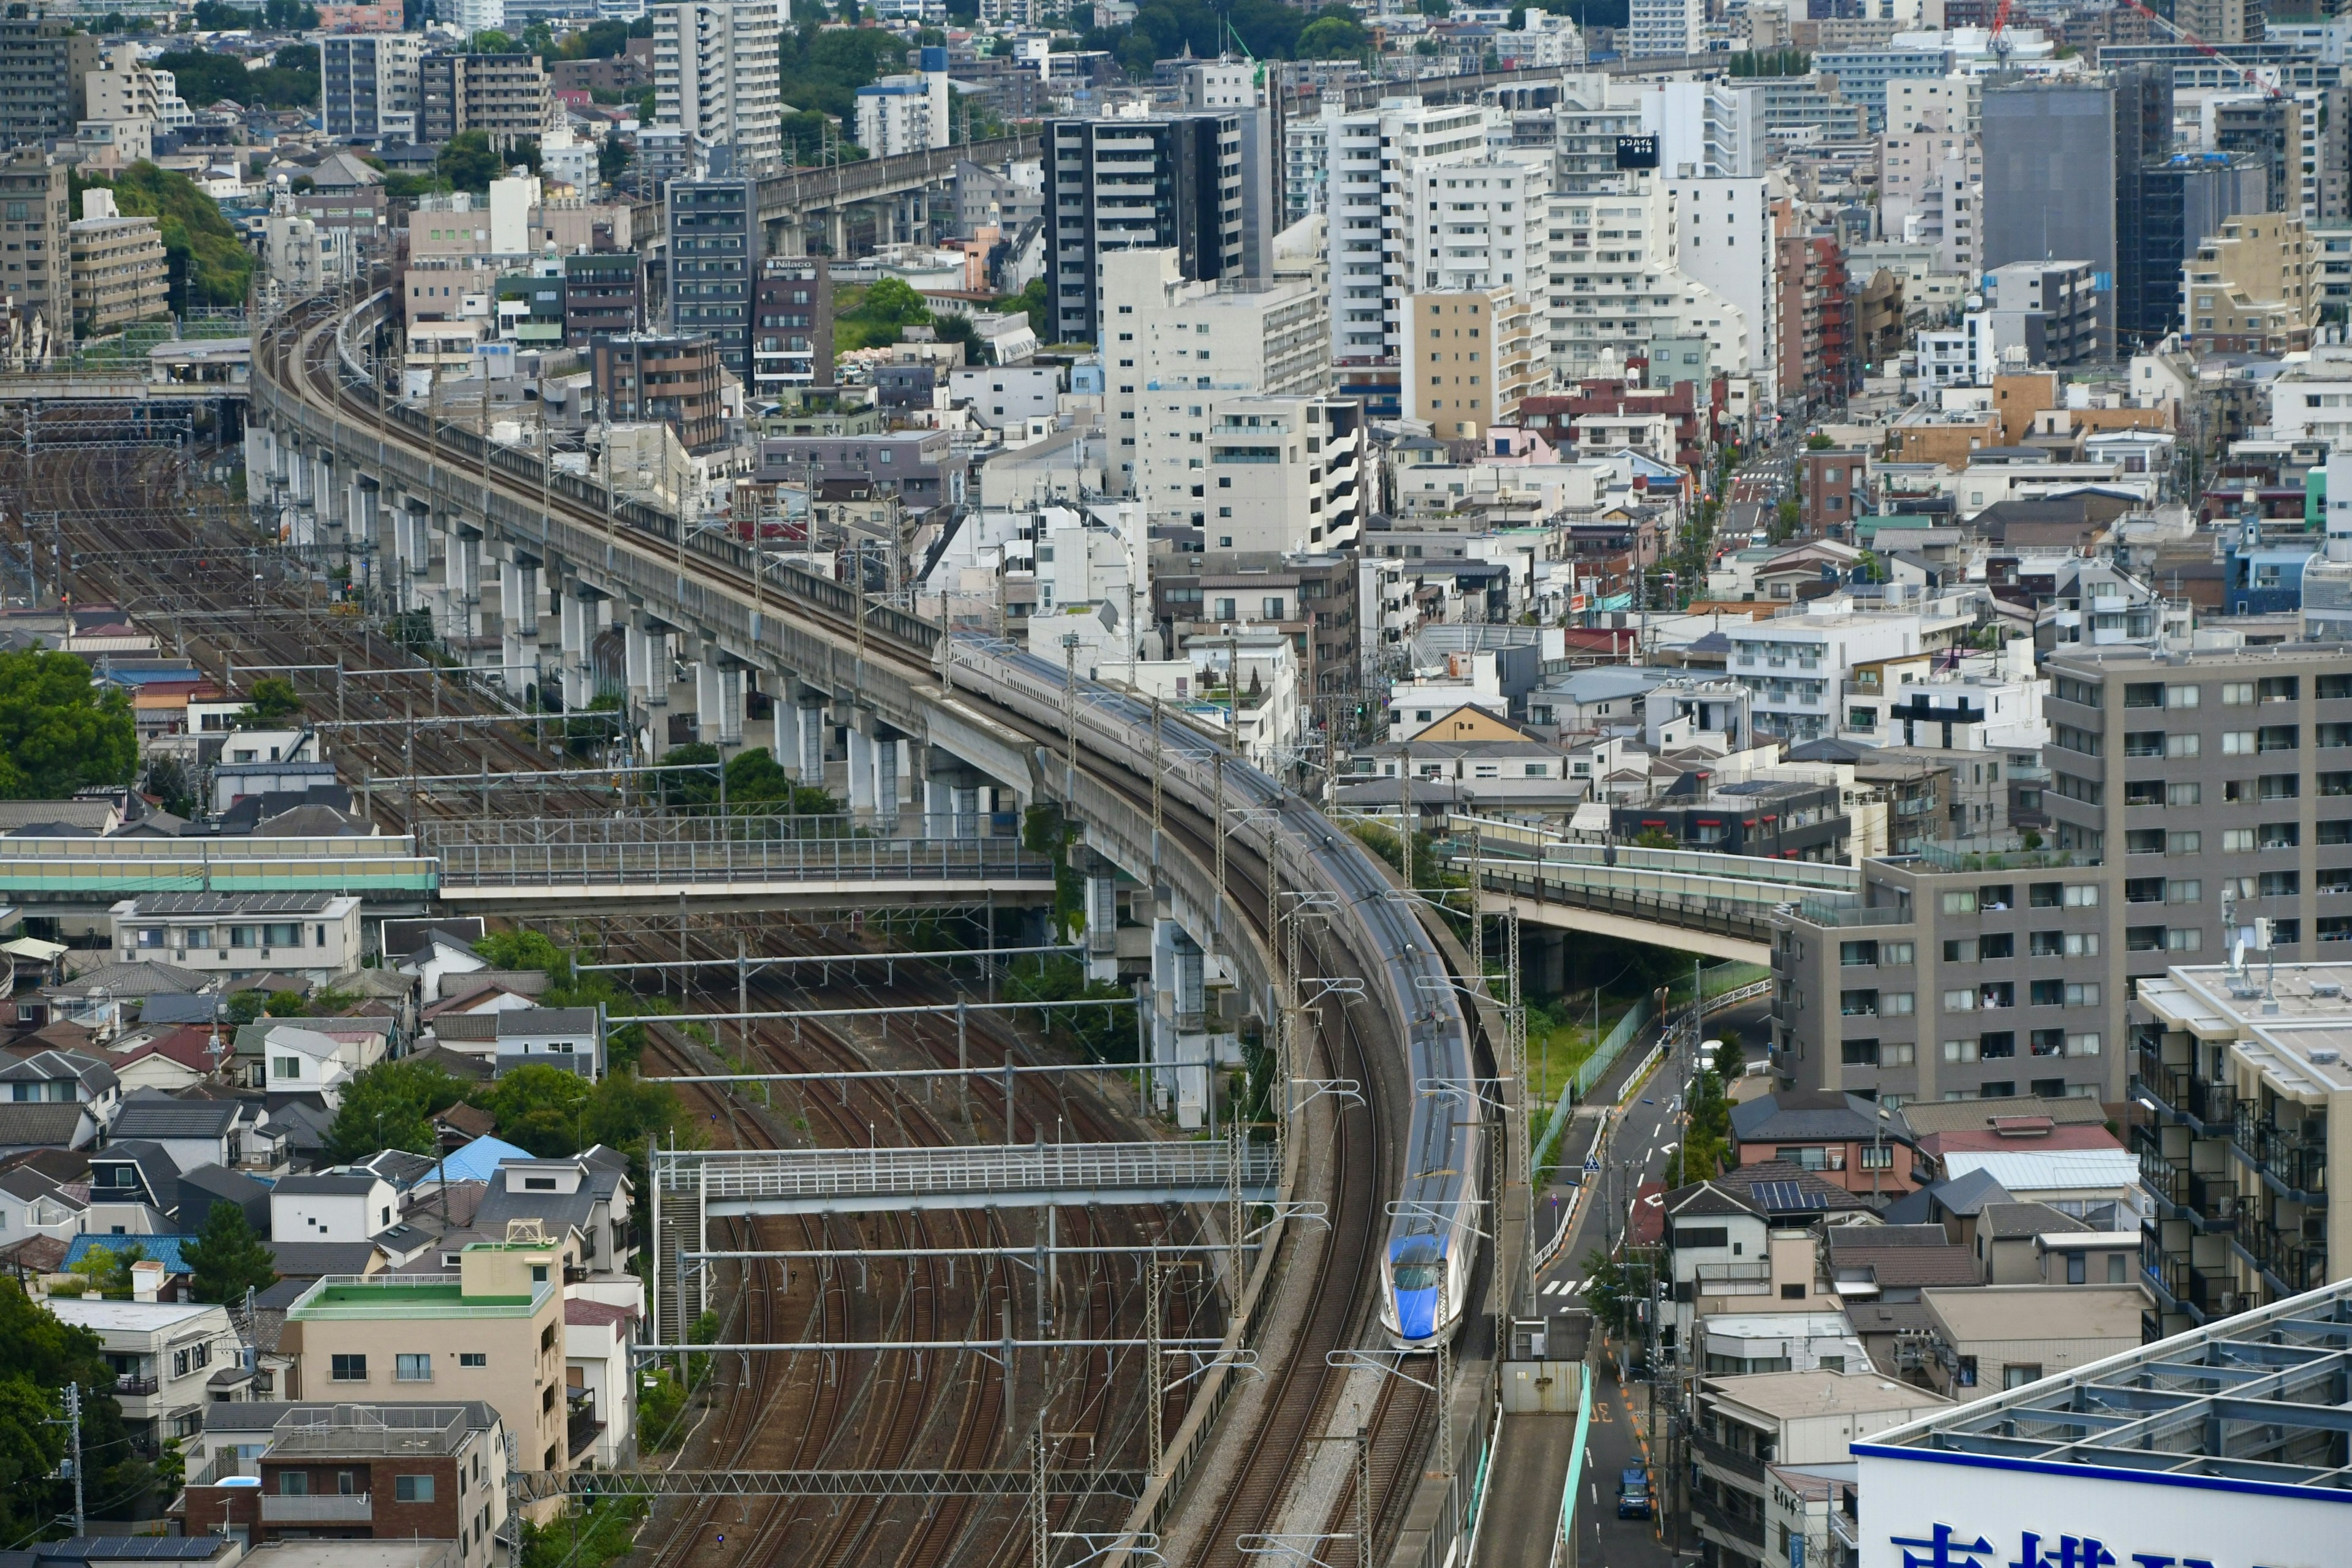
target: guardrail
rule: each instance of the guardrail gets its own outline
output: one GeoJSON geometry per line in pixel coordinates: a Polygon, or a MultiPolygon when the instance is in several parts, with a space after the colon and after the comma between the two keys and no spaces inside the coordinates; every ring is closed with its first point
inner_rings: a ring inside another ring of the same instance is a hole
{"type": "Polygon", "coordinates": [[[727,881],[889,881],[1053,882],[1052,862],[1024,853],[1010,840],[905,840],[861,838],[671,843],[449,845],[442,849],[440,886],[445,889],[727,881]]]}
{"type": "MultiPolygon", "coordinates": [[[[675,1190],[698,1192],[705,1200],[724,1202],[845,1195],[1076,1189],[1150,1191],[1227,1188],[1234,1181],[1231,1145],[1218,1142],[1060,1143],[756,1152],[734,1157],[719,1151],[661,1157],[657,1162],[658,1175],[675,1190]]],[[[1272,1145],[1250,1144],[1242,1156],[1240,1180],[1244,1188],[1270,1186],[1274,1176],[1272,1145]]]]}
{"type": "Polygon", "coordinates": [[[1576,1517],[1576,1505],[1579,1481],[1591,1456],[1588,1446],[1592,1407],[1591,1366],[1588,1361],[1580,1380],[1580,1405],[1577,1423],[1564,1483],[1557,1532],[1549,1560],[1549,1568],[1562,1568],[1572,1545],[1576,1517]]]}

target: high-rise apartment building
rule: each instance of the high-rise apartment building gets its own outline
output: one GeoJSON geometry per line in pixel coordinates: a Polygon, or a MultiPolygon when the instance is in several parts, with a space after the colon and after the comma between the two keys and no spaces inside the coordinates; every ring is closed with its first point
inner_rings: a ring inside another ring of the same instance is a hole
{"type": "Polygon", "coordinates": [[[656,123],[677,128],[716,147],[733,145],[740,172],[761,174],[781,162],[782,106],[779,56],[781,13],[772,0],[682,0],[653,7],[656,123]]]}
{"type": "Polygon", "coordinates": [[[2217,234],[2207,237],[2185,265],[2181,288],[2187,311],[2186,333],[2205,352],[2282,354],[2309,349],[2320,315],[2315,246],[2301,216],[2274,212],[2230,217],[2217,234]]]}
{"type": "MultiPolygon", "coordinates": [[[[1445,287],[1430,264],[1443,261],[1441,207],[1448,169],[1459,185],[1464,166],[1488,163],[1488,135],[1504,123],[1500,110],[1483,105],[1429,106],[1417,98],[1402,96],[1339,118],[1328,132],[1327,238],[1332,294],[1331,352],[1343,390],[1365,396],[1368,416],[1393,416],[1399,409],[1403,300],[1412,293],[1445,287]]],[[[1465,270],[1502,271],[1500,236],[1492,229],[1465,236],[1465,270]]],[[[1529,223],[1514,225],[1513,287],[1526,268],[1529,223]]],[[[1523,192],[1514,195],[1515,216],[1530,219],[1523,192]]],[[[1498,168],[1482,177],[1506,178],[1498,168]]]]}
{"type": "Polygon", "coordinates": [[[38,318],[46,326],[52,353],[72,343],[68,182],[68,167],[37,145],[19,146],[0,167],[0,237],[5,237],[5,255],[0,257],[0,287],[26,318],[38,318]]]}
{"type": "Polygon", "coordinates": [[[2043,659],[2051,740],[2040,753],[2005,762],[2046,769],[2040,803],[2051,824],[2044,848],[1969,857],[1926,845],[1916,860],[1865,862],[1859,908],[1804,905],[1776,918],[1776,1035],[1784,1076],[1806,1087],[1928,1100],[2028,1092],[2126,1098],[2133,986],[2178,963],[2212,963],[2238,929],[2266,920],[2281,963],[2313,959],[2352,934],[2352,913],[2336,912],[2334,889],[2351,886],[2352,791],[2352,658],[2338,642],[2171,653],[2119,646],[2060,649],[2043,659]],[[2231,894],[2232,928],[2221,920],[2223,891],[2231,894]]]}
{"type": "Polygon", "coordinates": [[[1625,39],[1626,54],[1633,58],[1675,58],[1703,53],[1706,47],[1705,32],[1708,14],[1706,0],[1631,0],[1625,39]]]}
{"type": "Polygon", "coordinates": [[[1044,133],[1046,275],[1052,333],[1059,341],[1103,343],[1102,282],[1107,258],[1118,250],[1171,247],[1185,279],[1212,279],[1243,276],[1248,247],[1244,224],[1241,116],[1225,111],[1145,119],[1059,120],[1046,121],[1044,133]]]}
{"type": "Polygon", "coordinates": [[[1987,89],[1981,100],[1981,149],[1985,207],[1979,265],[1993,268],[2016,259],[2081,258],[2112,276],[2117,252],[2118,161],[2115,88],[2094,83],[2025,83],[1987,89]]]}
{"type": "Polygon", "coordinates": [[[323,129],[331,141],[368,143],[412,140],[418,134],[419,81],[422,38],[412,33],[326,36],[320,37],[323,129]]]}
{"type": "Polygon", "coordinates": [[[168,260],[156,217],[124,217],[115,210],[111,193],[100,187],[84,193],[85,216],[69,224],[70,277],[73,313],[84,334],[109,331],[129,323],[168,315],[168,260]]]}
{"type": "Polygon", "coordinates": [[[1717,359],[1715,367],[1735,374],[1748,374],[1769,386],[1776,378],[1779,350],[1779,313],[1775,306],[1778,259],[1768,181],[1760,177],[1671,177],[1665,183],[1675,214],[1674,259],[1676,269],[1739,313],[1748,334],[1745,364],[1717,359]]]}
{"type": "Polygon", "coordinates": [[[761,267],[763,233],[758,216],[758,184],[752,176],[716,173],[703,179],[673,180],[667,187],[670,325],[677,333],[708,335],[718,344],[719,363],[746,385],[751,381],[751,327],[756,279],[761,267]]]}
{"type": "Polygon", "coordinates": [[[763,264],[756,283],[752,340],[753,392],[762,398],[780,397],[791,388],[834,385],[833,295],[825,258],[771,258],[763,264]]]}
{"type": "Polygon", "coordinates": [[[1658,136],[1659,170],[1671,179],[1748,178],[1763,175],[1771,159],[1766,135],[1763,89],[1731,81],[1670,81],[1640,89],[1643,132],[1658,136]]]}
{"type": "Polygon", "coordinates": [[[1328,304],[1324,291],[1308,279],[1190,279],[1173,247],[1113,253],[1103,259],[1102,292],[1106,426],[1110,444],[1106,468],[1113,487],[1144,501],[1149,520],[1157,524],[1205,526],[1210,513],[1203,474],[1206,441],[1217,397],[1243,394],[1312,395],[1328,390],[1328,304]]]}
{"type": "Polygon", "coordinates": [[[950,95],[946,48],[926,45],[918,51],[918,71],[889,76],[857,89],[854,124],[858,144],[877,158],[946,146],[951,141],[950,95]]]}
{"type": "Polygon", "coordinates": [[[493,147],[503,149],[522,139],[537,139],[546,128],[551,100],[548,79],[537,57],[527,53],[433,53],[419,59],[417,137],[420,142],[443,142],[466,131],[486,132],[493,147]]]}
{"type": "Polygon", "coordinates": [[[1442,438],[1478,440],[1490,426],[1517,424],[1522,400],[1549,387],[1549,346],[1540,311],[1516,288],[1504,287],[1489,290],[1417,293],[1407,297],[1402,385],[1404,417],[1429,422],[1433,434],[1442,438]]]}
{"type": "Polygon", "coordinates": [[[85,78],[103,66],[101,39],[72,29],[67,22],[12,18],[0,21],[0,153],[26,144],[73,136],[79,121],[88,117],[85,78]]]}
{"type": "Polygon", "coordinates": [[[635,251],[580,251],[562,257],[564,342],[572,347],[585,347],[594,336],[625,336],[641,331],[644,326],[644,272],[642,259],[635,251]]]}

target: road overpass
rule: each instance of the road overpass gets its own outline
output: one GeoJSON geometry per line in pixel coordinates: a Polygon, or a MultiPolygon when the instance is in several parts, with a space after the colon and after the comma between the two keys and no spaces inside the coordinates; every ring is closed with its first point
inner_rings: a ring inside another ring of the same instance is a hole
{"type": "Polygon", "coordinates": [[[1760,964],[1769,962],[1773,910],[1791,903],[1832,910],[1853,906],[1860,900],[1860,873],[1852,866],[1563,840],[1516,825],[1453,813],[1441,850],[1452,870],[1475,876],[1492,908],[1511,907],[1529,927],[1589,932],[1760,964]]]}

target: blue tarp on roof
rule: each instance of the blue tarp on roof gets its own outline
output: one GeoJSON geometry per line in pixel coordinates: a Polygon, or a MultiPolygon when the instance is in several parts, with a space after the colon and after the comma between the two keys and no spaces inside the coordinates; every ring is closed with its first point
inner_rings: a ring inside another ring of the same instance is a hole
{"type": "Polygon", "coordinates": [[[174,1235],[154,1236],[86,1234],[73,1237],[62,1266],[69,1269],[94,1247],[102,1246],[118,1254],[132,1245],[141,1248],[143,1259],[163,1263],[170,1273],[182,1274],[194,1272],[182,1255],[182,1245],[198,1238],[174,1235]]]}
{"type": "Polygon", "coordinates": [[[446,1160],[426,1180],[444,1179],[450,1181],[488,1181],[502,1163],[510,1160],[528,1160],[533,1158],[529,1152],[491,1135],[483,1135],[449,1154],[446,1160]]]}

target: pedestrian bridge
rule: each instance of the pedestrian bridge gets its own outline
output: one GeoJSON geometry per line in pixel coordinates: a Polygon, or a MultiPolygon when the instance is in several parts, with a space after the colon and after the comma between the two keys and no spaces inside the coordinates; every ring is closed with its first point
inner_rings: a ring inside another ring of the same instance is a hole
{"type": "Polygon", "coordinates": [[[435,863],[405,836],[295,837],[44,837],[12,835],[0,838],[0,899],[40,914],[101,913],[115,902],[142,895],[172,892],[356,894],[380,913],[425,909],[438,880],[435,863]]]}
{"type": "Polygon", "coordinates": [[[491,818],[429,823],[422,830],[423,845],[438,864],[438,899],[451,909],[508,913],[542,908],[577,913],[584,907],[690,902],[771,909],[992,901],[1010,905],[1051,901],[1055,887],[1054,862],[1025,851],[1013,837],[794,836],[811,818],[491,818]]]}
{"type": "Polygon", "coordinates": [[[1649,849],[1561,839],[1514,824],[1455,814],[1449,817],[1444,853],[1453,871],[1475,874],[1491,910],[1509,906],[1527,924],[1564,928],[1760,964],[1769,962],[1773,911],[1785,905],[1806,904],[1833,910],[1859,903],[1859,872],[1851,866],[1692,851],[1649,849]]]}
{"type": "Polygon", "coordinates": [[[1090,1142],[850,1149],[655,1151],[653,1179],[669,1202],[698,1206],[702,1217],[889,1212],[920,1209],[1013,1208],[1223,1203],[1238,1194],[1248,1203],[1271,1202],[1276,1194],[1272,1145],[1243,1145],[1236,1172],[1234,1146],[1222,1139],[1201,1142],[1090,1142]]]}

